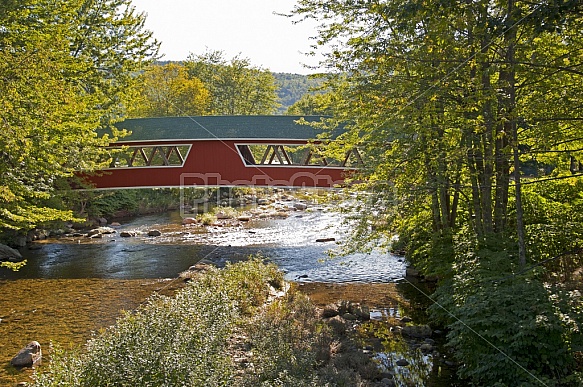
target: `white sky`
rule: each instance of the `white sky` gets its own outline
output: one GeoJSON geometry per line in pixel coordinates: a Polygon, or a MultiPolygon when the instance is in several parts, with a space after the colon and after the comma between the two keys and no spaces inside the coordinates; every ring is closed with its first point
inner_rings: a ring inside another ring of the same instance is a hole
{"type": "Polygon", "coordinates": [[[190,53],[201,54],[209,50],[213,51],[217,50],[225,52],[225,59],[230,59],[239,54],[243,58],[249,58],[252,65],[276,72],[307,74],[315,72],[302,66],[302,64],[317,65],[317,59],[303,55],[310,51],[311,37],[316,35],[315,23],[307,21],[293,25],[291,19],[273,14],[274,12],[287,13],[295,6],[296,0],[131,0],[137,11],[147,12],[146,28],[153,31],[155,38],[161,42],[162,60],[185,60],[190,53]]]}

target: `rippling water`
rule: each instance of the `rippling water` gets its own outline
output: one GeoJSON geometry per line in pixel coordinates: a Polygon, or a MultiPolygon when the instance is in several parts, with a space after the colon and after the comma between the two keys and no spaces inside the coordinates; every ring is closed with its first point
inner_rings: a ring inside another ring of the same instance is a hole
{"type": "Polygon", "coordinates": [[[78,278],[127,279],[162,278],[172,278],[201,259],[208,259],[220,266],[226,262],[245,259],[251,254],[260,253],[269,258],[285,272],[288,279],[296,281],[339,282],[392,282],[404,276],[405,261],[400,257],[385,253],[355,254],[330,259],[327,251],[336,247],[336,242],[315,242],[320,238],[334,238],[337,242],[344,238],[346,231],[340,214],[319,209],[294,212],[286,219],[262,220],[251,221],[234,227],[216,227],[182,226],[180,214],[175,212],[138,218],[116,228],[117,233],[108,235],[101,239],[91,239],[82,237],[51,240],[35,245],[35,250],[23,249],[22,253],[29,263],[17,273],[3,272],[3,278],[44,278],[49,279],[78,278]],[[118,234],[122,231],[137,231],[140,236],[122,239],[118,234]],[[149,229],[159,229],[163,234],[159,237],[149,237],[145,235],[149,229]]]}

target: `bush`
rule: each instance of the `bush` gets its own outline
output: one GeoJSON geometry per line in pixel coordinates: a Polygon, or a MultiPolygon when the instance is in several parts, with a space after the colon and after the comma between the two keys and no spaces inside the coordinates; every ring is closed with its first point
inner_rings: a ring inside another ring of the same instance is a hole
{"type": "Polygon", "coordinates": [[[116,324],[89,341],[85,351],[65,352],[55,348],[51,353],[51,362],[44,372],[35,376],[37,386],[106,386],[224,386],[236,384],[253,385],[257,382],[265,386],[299,386],[318,385],[315,372],[319,346],[329,348],[319,327],[315,308],[304,295],[294,293],[281,300],[268,303],[271,288],[280,289],[284,286],[283,274],[272,264],[264,264],[260,256],[244,262],[229,265],[224,269],[211,269],[197,280],[190,283],[173,297],[152,296],[147,303],[133,313],[126,313],[116,324]],[[247,338],[253,347],[251,354],[256,365],[254,373],[236,377],[237,365],[232,360],[232,353],[237,334],[247,338]]]}
{"type": "Polygon", "coordinates": [[[229,339],[241,312],[248,313],[251,307],[260,305],[266,301],[270,283],[283,282],[283,275],[272,265],[265,265],[257,258],[246,262],[230,265],[224,270],[211,270],[198,281],[191,282],[173,297],[152,296],[145,305],[133,313],[127,313],[117,321],[116,325],[89,341],[86,352],[64,353],[56,350],[47,371],[37,376],[36,385],[41,386],[73,385],[162,386],[212,386],[229,385],[234,369],[228,353],[229,339]]]}
{"type": "Polygon", "coordinates": [[[314,329],[318,323],[317,313],[314,307],[304,295],[295,293],[283,300],[279,300],[271,304],[246,324],[253,355],[251,361],[255,366],[253,372],[246,375],[243,385],[252,386],[308,386],[317,379],[315,367],[318,363],[318,348],[322,343],[327,351],[329,346],[320,334],[320,330],[314,329]]]}
{"type": "Polygon", "coordinates": [[[431,308],[434,316],[449,325],[448,344],[454,348],[454,353],[460,365],[459,373],[462,378],[467,378],[478,385],[499,386],[509,386],[554,385],[563,383],[573,371],[574,364],[571,345],[574,333],[570,315],[561,312],[560,304],[549,287],[545,285],[530,272],[522,275],[508,274],[516,271],[512,264],[516,259],[511,248],[503,240],[497,239],[498,249],[481,246],[466,246],[468,250],[458,252],[453,278],[443,283],[437,292],[437,303],[431,308]]]}
{"type": "Polygon", "coordinates": [[[63,384],[80,385],[154,386],[201,385],[217,386],[227,385],[231,377],[231,365],[225,347],[238,311],[224,290],[205,287],[194,282],[172,298],[157,296],[151,298],[147,304],[134,313],[128,313],[118,320],[117,324],[89,342],[86,352],[61,358],[52,362],[49,370],[37,378],[37,386],[54,386],[63,384]]]}

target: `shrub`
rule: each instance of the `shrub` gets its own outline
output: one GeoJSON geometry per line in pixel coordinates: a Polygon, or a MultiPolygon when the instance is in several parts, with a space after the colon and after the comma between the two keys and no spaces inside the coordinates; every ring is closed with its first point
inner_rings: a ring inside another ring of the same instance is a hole
{"type": "Polygon", "coordinates": [[[193,386],[204,385],[214,386],[227,385],[231,375],[231,366],[226,351],[226,344],[237,311],[225,292],[218,289],[206,288],[194,282],[172,298],[157,296],[151,298],[147,304],[134,313],[128,313],[118,320],[116,325],[89,341],[86,352],[52,361],[48,371],[37,378],[37,386],[59,386],[66,378],[72,385],[166,386],[189,385],[193,386]]]}
{"type": "Polygon", "coordinates": [[[224,270],[211,270],[198,281],[191,282],[173,297],[152,296],[146,304],[133,313],[127,313],[117,321],[115,326],[106,330],[88,342],[87,351],[68,354],[56,351],[47,371],[37,376],[36,385],[41,386],[74,385],[161,386],[215,386],[228,385],[232,378],[233,366],[227,351],[230,337],[241,311],[247,312],[253,306],[257,306],[265,301],[269,292],[267,284],[282,281],[283,275],[272,265],[263,265],[260,258],[231,265],[224,270]]]}
{"type": "Polygon", "coordinates": [[[217,220],[216,216],[211,213],[204,213],[202,214],[197,216],[197,220],[199,220],[202,224],[206,225],[210,225],[213,224],[217,222],[217,220]]]}
{"type": "Polygon", "coordinates": [[[519,386],[562,384],[572,371],[574,365],[571,348],[573,332],[569,322],[570,317],[560,311],[559,305],[549,287],[545,285],[531,273],[514,276],[508,273],[517,272],[511,263],[516,259],[508,245],[498,238],[498,249],[481,246],[465,246],[469,249],[463,252],[459,251],[454,268],[455,274],[451,280],[445,281],[437,291],[437,303],[431,308],[434,316],[446,322],[450,329],[448,340],[460,365],[459,375],[479,385],[498,386],[508,385],[519,386]]]}

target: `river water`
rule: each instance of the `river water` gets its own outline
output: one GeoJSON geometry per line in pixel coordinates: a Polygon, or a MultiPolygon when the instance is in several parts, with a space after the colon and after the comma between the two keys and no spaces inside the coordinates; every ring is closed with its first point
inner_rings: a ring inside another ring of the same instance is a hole
{"type": "Polygon", "coordinates": [[[329,258],[328,251],[337,247],[337,242],[343,239],[347,229],[338,213],[315,207],[305,211],[292,212],[286,219],[259,219],[229,227],[183,226],[181,214],[176,212],[146,216],[125,222],[116,228],[116,233],[107,235],[100,239],[80,237],[64,237],[42,241],[20,251],[28,263],[18,272],[0,270],[0,386],[13,385],[17,382],[29,381],[31,370],[18,371],[9,365],[10,358],[29,341],[35,340],[40,342],[46,352],[53,342],[67,348],[81,345],[95,332],[114,323],[123,310],[134,310],[153,292],[170,294],[182,284],[177,275],[203,258],[220,266],[245,259],[251,254],[261,254],[279,266],[286,274],[287,279],[299,282],[345,283],[349,282],[372,283],[393,282],[404,276],[405,264],[403,258],[386,253],[356,254],[343,257],[329,258]],[[124,239],[118,235],[123,231],[137,232],[138,236],[124,239]],[[157,229],[163,234],[158,237],[147,237],[147,230],[157,229]],[[334,238],[336,241],[316,242],[320,238],[334,238]]]}
{"type": "Polygon", "coordinates": [[[251,254],[261,254],[268,258],[286,273],[287,279],[295,281],[326,282],[392,282],[404,276],[405,266],[403,258],[387,253],[355,254],[330,259],[327,252],[337,247],[337,242],[343,239],[347,229],[340,214],[319,207],[309,211],[296,211],[285,219],[254,220],[231,227],[216,227],[183,226],[179,211],[142,217],[128,222],[116,228],[117,233],[106,235],[100,239],[73,237],[50,240],[35,245],[33,250],[23,249],[22,254],[28,261],[26,266],[16,273],[4,272],[0,275],[5,279],[70,279],[89,278],[112,279],[140,279],[173,278],[201,259],[209,260],[219,266],[247,258],[251,254]],[[118,235],[123,231],[138,232],[138,237],[122,238],[118,235]],[[147,237],[147,231],[152,229],[160,230],[162,235],[158,237],[147,237]],[[316,239],[334,238],[335,241],[321,243],[316,239]]]}

